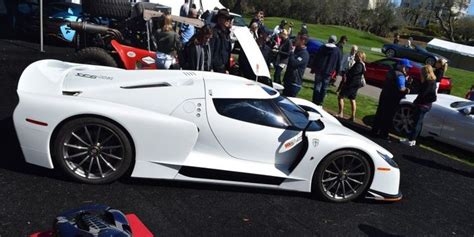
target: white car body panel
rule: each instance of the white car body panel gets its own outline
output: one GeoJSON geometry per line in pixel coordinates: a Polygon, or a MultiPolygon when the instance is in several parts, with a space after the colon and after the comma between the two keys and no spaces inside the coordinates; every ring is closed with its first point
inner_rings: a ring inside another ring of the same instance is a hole
{"type": "MultiPolygon", "coordinates": [[[[463,108],[471,108],[471,111],[474,111],[474,103],[458,108],[451,107],[451,104],[455,102],[469,102],[469,100],[451,95],[443,94],[437,94],[437,101],[433,103],[431,110],[424,117],[422,131],[420,135],[424,137],[431,137],[437,140],[469,151],[474,152],[474,114],[466,115],[460,112],[463,108]]],[[[401,101],[401,104],[411,104],[416,99],[416,95],[408,95],[405,99],[401,101]]]]}
{"type": "Polygon", "coordinates": [[[49,168],[54,168],[50,148],[55,129],[63,122],[75,116],[97,116],[111,120],[122,126],[132,139],[135,153],[135,165],[132,171],[132,177],[186,180],[272,188],[310,192],[313,175],[320,161],[333,152],[342,149],[355,149],[366,154],[374,166],[374,173],[369,192],[376,198],[384,199],[371,192],[376,192],[394,196],[399,194],[400,169],[391,166],[380,156],[379,152],[390,158],[394,157],[388,151],[362,136],[343,126],[333,117],[312,103],[298,98],[290,98],[297,104],[313,108],[322,116],[323,130],[306,132],[308,147],[298,161],[294,151],[301,149],[299,143],[303,138],[300,131],[290,132],[280,129],[244,122],[219,115],[212,99],[244,98],[249,99],[272,99],[278,97],[278,93],[270,95],[262,89],[264,85],[234,76],[208,72],[163,70],[147,71],[128,71],[119,69],[69,63],[52,60],[44,60],[31,64],[21,76],[18,88],[20,100],[13,116],[15,126],[26,162],[49,168]],[[280,179],[282,181],[275,184],[190,177],[182,173],[188,167],[224,171],[228,171],[280,179]],[[48,126],[40,126],[26,121],[27,118],[43,122],[48,126]],[[378,168],[386,168],[390,171],[379,171],[378,168]],[[293,170],[288,168],[295,165],[293,170]]]}
{"type": "Polygon", "coordinates": [[[247,58],[252,69],[255,74],[259,76],[270,78],[270,73],[264,58],[262,54],[260,53],[260,49],[255,40],[252,36],[248,28],[246,27],[233,27],[232,33],[234,33],[243,49],[246,55],[250,55],[247,58]]]}

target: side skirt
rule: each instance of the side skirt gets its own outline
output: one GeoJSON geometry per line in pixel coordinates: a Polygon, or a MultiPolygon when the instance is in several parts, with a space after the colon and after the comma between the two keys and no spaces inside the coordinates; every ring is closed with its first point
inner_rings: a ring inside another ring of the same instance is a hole
{"type": "Polygon", "coordinates": [[[258,175],[246,173],[239,172],[218,170],[212,169],[183,166],[179,171],[179,174],[189,177],[196,178],[218,180],[233,181],[238,182],[255,183],[275,185],[279,185],[284,182],[285,178],[274,177],[272,176],[258,175]]]}

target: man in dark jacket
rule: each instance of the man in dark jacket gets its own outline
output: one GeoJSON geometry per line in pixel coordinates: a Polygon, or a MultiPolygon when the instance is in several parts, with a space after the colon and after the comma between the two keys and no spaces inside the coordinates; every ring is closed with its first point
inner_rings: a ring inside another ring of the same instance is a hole
{"type": "Polygon", "coordinates": [[[295,45],[292,49],[288,58],[288,66],[284,76],[284,88],[283,95],[292,97],[296,97],[301,88],[304,72],[308,63],[309,59],[309,54],[306,48],[306,44],[308,40],[308,35],[298,35],[296,38],[295,45]]]}
{"type": "Polygon", "coordinates": [[[384,139],[389,140],[389,136],[388,135],[389,131],[392,126],[393,118],[395,114],[399,107],[400,100],[410,91],[406,86],[407,68],[413,67],[408,59],[400,60],[395,69],[388,72],[379,98],[379,102],[372,129],[372,136],[378,136],[384,139]]]}
{"type": "Polygon", "coordinates": [[[274,64],[275,66],[274,78],[274,82],[281,84],[281,73],[286,67],[288,63],[288,57],[290,53],[292,45],[292,44],[288,36],[287,30],[285,28],[279,35],[281,39],[280,46],[279,44],[278,48],[274,49],[275,54],[276,52],[274,64]]]}
{"type": "Polygon", "coordinates": [[[231,45],[230,33],[231,23],[232,17],[226,9],[222,9],[217,12],[216,19],[217,23],[213,30],[213,36],[210,43],[211,47],[212,64],[212,68],[214,72],[228,73],[230,67],[231,45]]]}
{"type": "Polygon", "coordinates": [[[339,73],[341,62],[342,57],[339,50],[335,44],[337,37],[332,34],[329,39],[327,44],[321,47],[317,54],[316,54],[314,62],[311,66],[311,72],[315,74],[315,78],[313,95],[312,102],[318,105],[322,105],[324,100],[331,77],[335,74],[339,73]]]}

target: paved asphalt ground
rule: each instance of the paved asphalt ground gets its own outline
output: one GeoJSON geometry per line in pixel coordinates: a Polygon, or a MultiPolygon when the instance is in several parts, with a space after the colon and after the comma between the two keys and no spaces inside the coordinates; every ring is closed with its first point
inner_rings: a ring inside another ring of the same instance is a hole
{"type": "MultiPolygon", "coordinates": [[[[474,169],[458,162],[419,148],[408,148],[396,142],[376,141],[396,155],[401,171],[401,187],[404,197],[400,202],[388,203],[361,200],[343,204],[332,204],[313,199],[309,195],[301,193],[212,185],[127,178],[109,185],[93,186],[68,181],[53,171],[26,164],[23,159],[11,118],[14,108],[18,101],[15,90],[21,71],[30,63],[41,58],[68,58],[73,51],[48,46],[45,54],[38,53],[36,44],[5,40],[0,40],[0,205],[0,237],[24,236],[33,232],[50,228],[53,218],[62,211],[93,203],[106,204],[129,213],[136,213],[157,236],[263,236],[275,235],[280,236],[413,236],[427,235],[444,236],[450,235],[463,236],[474,236],[474,169]]],[[[346,125],[366,136],[368,129],[352,124],[346,125]]]]}

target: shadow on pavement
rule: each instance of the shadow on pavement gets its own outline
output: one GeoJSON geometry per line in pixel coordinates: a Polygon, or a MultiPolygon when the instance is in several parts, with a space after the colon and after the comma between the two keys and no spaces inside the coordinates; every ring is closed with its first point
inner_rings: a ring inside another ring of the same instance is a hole
{"type": "Polygon", "coordinates": [[[399,237],[403,235],[401,235],[391,234],[379,229],[369,225],[363,224],[361,224],[358,226],[360,230],[368,236],[387,237],[399,237]]]}
{"type": "Polygon", "coordinates": [[[427,160],[419,158],[409,155],[403,155],[404,158],[409,161],[423,166],[445,171],[464,176],[470,178],[474,178],[474,172],[472,172],[461,170],[456,169],[436,162],[431,160],[427,160]]]}

